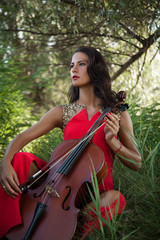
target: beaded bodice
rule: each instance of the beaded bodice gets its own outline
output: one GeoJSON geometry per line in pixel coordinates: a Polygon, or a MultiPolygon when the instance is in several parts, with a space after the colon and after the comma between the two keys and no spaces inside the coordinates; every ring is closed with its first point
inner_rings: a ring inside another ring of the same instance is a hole
{"type": "MultiPolygon", "coordinates": [[[[77,104],[79,103],[73,102],[75,103],[71,103],[62,105],[63,111],[62,129],[63,131],[65,127],[70,120],[77,114],[86,107],[83,105],[77,104]]],[[[104,111],[105,107],[103,105],[99,111],[101,114],[104,111]]],[[[116,112],[117,117],[118,115],[119,121],[120,119],[120,112],[116,112]]]]}
{"type": "Polygon", "coordinates": [[[75,101],[74,103],[66,104],[65,104],[62,106],[63,110],[63,122],[62,129],[63,131],[65,127],[70,120],[77,114],[86,107],[83,105],[77,104],[75,101]]]}

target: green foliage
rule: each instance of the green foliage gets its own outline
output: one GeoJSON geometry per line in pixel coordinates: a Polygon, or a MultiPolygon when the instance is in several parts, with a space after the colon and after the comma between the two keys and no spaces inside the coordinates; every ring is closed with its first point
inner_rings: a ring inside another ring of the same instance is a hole
{"type": "Polygon", "coordinates": [[[160,104],[157,102],[155,102],[148,106],[142,106],[137,104],[134,99],[134,102],[130,103],[130,106],[129,111],[132,117],[132,121],[133,121],[135,135],[138,140],[141,144],[140,143],[141,152],[151,151],[159,142],[160,122],[160,104]]]}
{"type": "Polygon", "coordinates": [[[1,158],[7,145],[14,136],[24,127],[30,125],[27,121],[28,117],[30,116],[30,112],[28,108],[26,106],[26,102],[23,98],[21,93],[17,86],[17,79],[19,78],[20,70],[20,66],[18,62],[14,59],[7,56],[9,51],[12,49],[8,49],[0,43],[1,47],[0,54],[1,55],[5,56],[1,59],[0,64],[0,156],[1,158]]]}
{"type": "MultiPolygon", "coordinates": [[[[117,1],[107,0],[103,1],[83,0],[42,0],[26,0],[22,1],[2,0],[0,4],[0,19],[1,23],[0,30],[1,47],[0,54],[0,154],[1,157],[9,141],[19,132],[34,121],[22,94],[35,103],[34,109],[37,113],[42,108],[43,112],[58,104],[64,103],[67,99],[66,94],[70,83],[68,63],[73,52],[80,45],[90,45],[99,49],[104,56],[110,67],[111,77],[115,75],[121,69],[123,74],[114,83],[114,87],[117,91],[121,89],[129,91],[130,110],[134,126],[135,134],[143,160],[142,169],[138,172],[133,172],[125,168],[116,158],[114,176],[115,187],[123,192],[127,201],[127,206],[119,224],[114,223],[114,235],[109,226],[105,226],[105,237],[109,240],[113,236],[119,239],[135,239],[139,240],[150,239],[156,240],[160,237],[158,208],[160,210],[159,189],[160,171],[159,154],[160,112],[158,104],[152,104],[152,98],[148,98],[147,105],[142,102],[142,94],[153,95],[159,88],[159,67],[155,75],[155,65],[151,69],[151,61],[154,57],[159,46],[159,34],[160,5],[159,1],[123,0],[117,1]],[[136,54],[142,53],[149,45],[157,42],[148,55],[133,64],[136,54]],[[131,65],[125,66],[129,60],[131,65]],[[13,51],[12,46],[17,46],[13,51]]],[[[30,144],[24,150],[31,151],[48,162],[52,150],[63,140],[61,132],[57,129],[30,144]]],[[[158,93],[154,96],[158,103],[158,93]]],[[[97,239],[103,239],[98,233],[97,239]]]]}
{"type": "MultiPolygon", "coordinates": [[[[110,67],[110,73],[114,80],[115,78],[117,87],[126,86],[130,89],[130,85],[136,84],[136,79],[133,80],[134,69],[136,72],[146,70],[141,68],[143,61],[135,65],[133,63],[138,61],[143,53],[147,52],[150,45],[154,45],[153,50],[150,54],[152,59],[159,46],[160,27],[159,22],[160,4],[158,0],[151,1],[145,0],[120,0],[122,1],[103,0],[97,1],[75,0],[49,0],[45,1],[37,0],[33,1],[29,0],[17,1],[7,0],[9,1],[2,0],[0,3],[0,18],[1,24],[0,29],[1,33],[0,38],[2,42],[7,42],[9,47],[13,46],[17,46],[16,56],[25,56],[24,58],[27,63],[24,75],[28,76],[27,81],[21,80],[21,88],[23,85],[23,91],[28,98],[34,101],[38,105],[36,111],[40,108],[48,110],[52,106],[67,101],[66,95],[70,81],[68,64],[73,53],[76,48],[81,45],[90,45],[100,50],[110,67]],[[117,82],[117,77],[123,75],[123,78],[119,78],[117,82]],[[141,66],[137,70],[137,65],[141,66]]],[[[143,86],[148,85],[148,82],[152,84],[152,79],[146,79],[144,75],[140,80],[143,86]]],[[[147,75],[149,75],[148,65],[146,67],[147,71],[147,75]]]]}
{"type": "MultiPolygon", "coordinates": [[[[91,199],[93,200],[101,226],[100,231],[95,230],[93,235],[86,236],[86,240],[102,239],[111,240],[137,240],[152,239],[157,240],[160,234],[159,225],[159,214],[158,209],[160,209],[159,189],[160,175],[160,161],[159,163],[160,155],[159,129],[160,123],[160,107],[153,103],[150,107],[142,107],[139,105],[130,104],[130,108],[129,110],[133,121],[135,136],[137,140],[139,149],[141,153],[143,161],[141,170],[137,172],[132,171],[121,164],[119,160],[115,159],[113,174],[114,184],[116,189],[122,192],[126,199],[127,205],[125,211],[120,217],[116,217],[111,223],[101,217],[99,209],[99,197],[97,184],[95,174],[92,178],[93,187],[95,192],[94,197],[91,193],[91,199]],[[102,229],[102,222],[105,222],[106,226],[102,229]]],[[[33,144],[33,152],[38,156],[48,161],[53,150],[56,146],[58,144],[63,140],[61,130],[56,129],[46,136],[38,140],[38,142],[33,144]]]]}
{"type": "Polygon", "coordinates": [[[53,151],[56,147],[57,146],[63,141],[63,135],[61,130],[57,128],[51,131],[47,134],[38,139],[37,139],[28,145],[22,150],[25,151],[29,151],[36,155],[38,157],[42,159],[47,162],[50,160],[51,155],[53,151]]]}
{"type": "Polygon", "coordinates": [[[160,143],[159,139],[160,127],[160,109],[157,104],[153,104],[148,107],[141,107],[141,106],[132,104],[130,107],[130,114],[131,114],[135,132],[135,134],[138,144],[139,149],[142,156],[142,167],[140,171],[134,172],[128,169],[122,165],[117,158],[115,162],[114,173],[114,179],[115,187],[118,188],[120,183],[122,193],[123,193],[126,198],[127,204],[126,209],[122,217],[121,223],[119,228],[117,232],[118,239],[126,239],[127,234],[132,233],[127,239],[139,239],[141,240],[146,239],[150,239],[157,240],[160,235],[159,224],[159,215],[157,210],[160,209],[159,189],[160,175],[160,161],[159,163],[160,155],[160,143]]]}
{"type": "Polygon", "coordinates": [[[105,222],[104,232],[100,227],[99,233],[94,229],[92,234],[85,237],[86,240],[102,239],[111,240],[140,240],[149,239],[158,240],[160,235],[159,222],[159,218],[160,200],[159,196],[160,192],[159,186],[160,178],[160,143],[159,139],[160,113],[160,109],[158,105],[153,104],[149,107],[143,107],[131,105],[130,108],[130,113],[134,124],[135,134],[142,157],[143,161],[141,171],[135,172],[127,168],[116,158],[114,163],[113,176],[115,188],[121,192],[126,197],[126,206],[125,210],[121,216],[117,217],[110,222],[102,218],[99,207],[100,199],[98,191],[96,175],[93,172],[92,181],[94,193],[90,192],[91,198],[96,209],[98,220],[100,223],[105,222]]]}

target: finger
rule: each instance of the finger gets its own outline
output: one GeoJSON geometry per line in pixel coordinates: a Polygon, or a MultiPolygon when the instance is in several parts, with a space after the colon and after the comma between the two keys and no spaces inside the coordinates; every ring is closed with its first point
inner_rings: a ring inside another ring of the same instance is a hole
{"type": "Polygon", "coordinates": [[[105,120],[108,128],[109,126],[111,128],[115,131],[119,130],[119,126],[118,122],[114,122],[114,121],[106,117],[105,120]]]}
{"type": "Polygon", "coordinates": [[[108,132],[110,131],[111,132],[113,136],[117,135],[117,131],[111,126],[110,125],[106,126],[108,127],[107,133],[108,132]]]}
{"type": "Polygon", "coordinates": [[[14,195],[9,192],[8,191],[6,186],[1,180],[1,185],[3,189],[3,190],[5,193],[13,198],[15,198],[15,195],[14,195]]]}
{"type": "Polygon", "coordinates": [[[119,120],[119,117],[115,114],[110,112],[109,115],[113,117],[118,120],[119,120]]]}
{"type": "Polygon", "coordinates": [[[112,113],[107,113],[106,116],[109,120],[116,124],[119,124],[119,120],[118,116],[112,113]]]}
{"type": "Polygon", "coordinates": [[[16,173],[13,175],[13,178],[15,182],[17,185],[18,187],[20,184],[20,183],[16,173]]]}
{"type": "Polygon", "coordinates": [[[21,192],[18,186],[14,181],[8,180],[9,181],[4,181],[5,188],[5,192],[11,196],[14,197],[18,196],[21,192]]]}
{"type": "MultiPolygon", "coordinates": [[[[9,180],[8,182],[11,189],[13,189],[17,194],[18,192],[18,195],[22,193],[19,187],[19,180],[17,185],[16,181],[15,181],[13,177],[13,181],[9,180]]],[[[14,175],[14,177],[15,177],[15,176],[14,175]]]]}
{"type": "Polygon", "coordinates": [[[108,121],[106,121],[112,125],[111,123],[112,121],[113,125],[115,125],[118,129],[119,127],[119,117],[118,119],[117,115],[113,114],[107,114],[106,119],[107,120],[108,118],[108,121]]]}
{"type": "Polygon", "coordinates": [[[106,122],[106,131],[105,129],[106,134],[109,132],[111,132],[113,136],[116,136],[119,130],[119,126],[115,126],[111,121],[110,123],[107,119],[108,122],[106,122]]]}
{"type": "Polygon", "coordinates": [[[5,193],[14,199],[16,198],[16,195],[14,195],[9,192],[8,191],[6,187],[4,185],[3,189],[5,193]]]}

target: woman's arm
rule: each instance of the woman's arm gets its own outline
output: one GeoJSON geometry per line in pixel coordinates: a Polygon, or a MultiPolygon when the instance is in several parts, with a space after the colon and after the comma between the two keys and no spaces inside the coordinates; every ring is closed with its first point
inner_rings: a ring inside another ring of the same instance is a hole
{"type": "Polygon", "coordinates": [[[10,143],[7,148],[3,158],[2,160],[1,169],[0,184],[6,186],[6,188],[11,195],[18,195],[19,192],[20,194],[20,190],[18,186],[19,185],[19,181],[17,177],[17,175],[12,166],[11,163],[15,153],[19,152],[22,148],[33,140],[43,135],[44,135],[56,127],[58,127],[62,128],[62,106],[57,106],[59,107],[55,107],[48,112],[42,117],[40,121],[25,131],[17,135],[10,143]]]}
{"type": "Polygon", "coordinates": [[[114,114],[109,114],[106,120],[105,134],[105,138],[108,145],[109,145],[113,152],[115,152],[118,157],[123,164],[129,168],[136,171],[140,169],[141,167],[141,157],[139,152],[137,148],[137,145],[134,139],[133,127],[131,119],[129,114],[127,110],[123,112],[122,111],[120,121],[119,123],[118,117],[114,114]],[[119,136],[119,140],[114,136],[120,135],[119,136]]]}

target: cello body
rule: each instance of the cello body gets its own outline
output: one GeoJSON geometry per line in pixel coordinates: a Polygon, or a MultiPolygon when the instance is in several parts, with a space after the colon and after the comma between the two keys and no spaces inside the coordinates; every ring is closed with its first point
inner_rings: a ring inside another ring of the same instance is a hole
{"type": "MultiPolygon", "coordinates": [[[[54,165],[49,171],[48,175],[43,183],[35,189],[29,189],[23,193],[20,199],[20,207],[22,219],[22,224],[10,229],[6,236],[10,240],[44,240],[42,239],[51,240],[68,240],[72,239],[76,230],[79,207],[81,204],[81,198],[85,198],[85,193],[89,194],[86,190],[86,182],[91,182],[91,173],[95,170],[99,184],[106,175],[107,171],[103,153],[99,147],[90,142],[78,159],[74,165],[66,175],[62,175],[61,173],[57,173],[57,171],[61,165],[66,161],[68,151],[80,141],[78,140],[68,140],[63,142],[56,148],[52,154],[50,161],[53,161],[54,165]],[[35,225],[31,236],[26,238],[26,234],[34,217],[35,210],[38,203],[44,202],[45,206],[45,210],[35,225]],[[63,154],[65,157],[60,161],[55,160],[58,156],[63,154]],[[43,199],[41,197],[43,194],[45,188],[47,193],[43,199]],[[49,186],[50,179],[52,179],[52,186],[49,186]],[[56,178],[52,177],[56,174],[56,178]]],[[[87,194],[86,198],[88,198],[87,194]]]]}
{"type": "MultiPolygon", "coordinates": [[[[82,140],[68,140],[61,143],[53,152],[50,161],[52,163],[46,166],[49,167],[49,172],[44,182],[34,189],[29,189],[23,193],[20,199],[20,207],[22,220],[22,224],[10,229],[6,236],[10,240],[71,240],[74,236],[76,230],[78,214],[80,209],[83,205],[81,199],[88,199],[88,193],[86,185],[87,182],[91,183],[91,174],[95,171],[99,185],[107,174],[107,169],[102,150],[97,146],[90,142],[98,128],[103,122],[106,113],[114,110],[109,107],[108,106],[92,126],[82,140]],[[72,155],[72,161],[68,158],[72,155]],[[43,211],[39,211],[41,207],[43,207],[43,211]],[[38,212],[42,213],[39,215],[36,213],[38,212]],[[79,154],[75,154],[78,150],[79,154]]],[[[115,111],[118,112],[128,109],[128,104],[120,104],[115,106],[115,111]]],[[[125,100],[124,92],[120,92],[120,99],[121,101],[123,96],[125,100]]],[[[25,184],[24,182],[23,189],[25,184]]]]}

